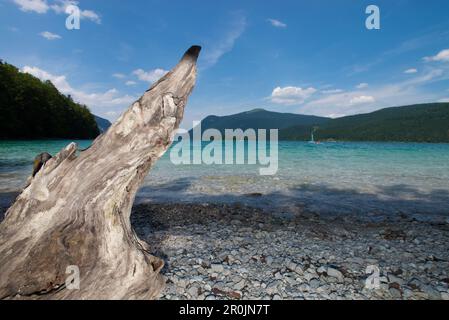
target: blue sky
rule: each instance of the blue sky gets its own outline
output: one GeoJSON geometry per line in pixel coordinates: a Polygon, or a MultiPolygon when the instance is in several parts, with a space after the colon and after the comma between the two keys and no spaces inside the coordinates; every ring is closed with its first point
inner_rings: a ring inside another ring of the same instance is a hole
{"type": "Polygon", "coordinates": [[[190,127],[193,120],[200,120],[210,114],[222,115],[235,113],[255,108],[263,108],[275,111],[311,114],[335,117],[366,112],[389,106],[436,101],[449,101],[449,0],[419,1],[404,0],[386,1],[341,0],[287,1],[229,0],[225,1],[101,0],[78,1],[56,0],[0,0],[0,58],[43,79],[50,79],[63,92],[88,105],[95,114],[114,120],[159,77],[174,66],[187,48],[194,44],[202,45],[197,86],[189,102],[183,126],[190,127]],[[65,26],[66,15],[64,9],[70,3],[78,4],[82,14],[80,30],[67,30],[65,26]],[[371,4],[377,5],[381,11],[381,30],[367,30],[365,8],[371,4]]]}

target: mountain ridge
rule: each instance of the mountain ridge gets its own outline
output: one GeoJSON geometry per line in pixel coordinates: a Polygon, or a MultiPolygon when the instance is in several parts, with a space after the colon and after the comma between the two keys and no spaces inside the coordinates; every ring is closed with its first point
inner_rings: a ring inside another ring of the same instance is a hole
{"type": "Polygon", "coordinates": [[[106,132],[111,125],[112,125],[110,121],[104,118],[98,116],[94,114],[93,115],[97,124],[98,128],[102,134],[103,133],[106,132]]]}
{"type": "Polygon", "coordinates": [[[330,118],[290,113],[281,113],[258,108],[231,115],[221,116],[212,115],[205,118],[201,121],[201,131],[211,128],[217,129],[223,134],[225,129],[279,129],[279,140],[288,140],[306,141],[310,139],[313,130],[316,140],[359,141],[389,141],[418,142],[449,142],[449,103],[443,102],[390,107],[377,110],[373,112],[336,118],[330,118]]]}
{"type": "MultiPolygon", "coordinates": [[[[223,135],[225,129],[230,129],[239,128],[243,130],[252,128],[255,129],[278,129],[287,128],[295,125],[312,126],[321,124],[329,120],[330,118],[316,116],[295,114],[291,113],[279,113],[258,108],[231,115],[223,116],[209,115],[201,121],[201,128],[202,132],[211,128],[219,130],[223,135]]],[[[192,132],[193,128],[189,131],[192,132]]]]}

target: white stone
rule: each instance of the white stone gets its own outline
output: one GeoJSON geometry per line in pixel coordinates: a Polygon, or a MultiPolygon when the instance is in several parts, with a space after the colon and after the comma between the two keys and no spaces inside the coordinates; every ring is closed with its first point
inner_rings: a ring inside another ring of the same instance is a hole
{"type": "Polygon", "coordinates": [[[392,283],[398,283],[399,285],[403,285],[404,281],[404,280],[398,277],[391,274],[389,274],[388,277],[389,282],[392,283]]]}
{"type": "Polygon", "coordinates": [[[191,287],[187,290],[187,291],[189,295],[193,298],[197,298],[198,296],[198,288],[194,286],[193,286],[191,287]]]}
{"type": "Polygon", "coordinates": [[[317,273],[322,274],[322,273],[326,273],[327,269],[325,266],[321,266],[317,269],[317,273]]]}
{"type": "Polygon", "coordinates": [[[239,291],[243,289],[244,288],[246,284],[245,280],[241,280],[241,281],[235,284],[234,287],[235,290],[239,290],[239,291]]]}
{"type": "Polygon", "coordinates": [[[216,273],[220,273],[224,271],[224,269],[223,265],[219,264],[211,264],[211,270],[216,273]]]}
{"type": "Polygon", "coordinates": [[[344,280],[344,276],[343,275],[339,270],[329,267],[327,269],[327,275],[334,278],[339,279],[337,280],[342,281],[344,280]]]}
{"type": "Polygon", "coordinates": [[[304,278],[308,281],[306,282],[310,282],[313,279],[317,278],[317,275],[316,274],[312,274],[312,273],[307,272],[304,274],[304,278]]]}

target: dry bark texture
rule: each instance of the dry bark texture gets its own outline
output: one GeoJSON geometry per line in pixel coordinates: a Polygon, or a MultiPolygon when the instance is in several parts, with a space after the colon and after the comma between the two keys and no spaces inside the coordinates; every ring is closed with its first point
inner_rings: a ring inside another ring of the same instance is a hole
{"type": "Polygon", "coordinates": [[[159,273],[164,264],[162,260],[149,254],[149,246],[137,237],[130,224],[130,214],[135,195],[144,178],[157,160],[167,149],[171,143],[173,134],[181,122],[188,97],[194,87],[196,75],[196,62],[201,48],[193,45],[175,68],[156,83],[117,120],[104,135],[97,138],[89,149],[78,154],[76,144],[72,143],[47,162],[30,182],[7,212],[4,220],[0,226],[0,299],[30,298],[35,299],[154,299],[163,288],[164,280],[159,273]],[[67,266],[78,265],[80,272],[80,290],[70,290],[65,286],[67,266]]]}

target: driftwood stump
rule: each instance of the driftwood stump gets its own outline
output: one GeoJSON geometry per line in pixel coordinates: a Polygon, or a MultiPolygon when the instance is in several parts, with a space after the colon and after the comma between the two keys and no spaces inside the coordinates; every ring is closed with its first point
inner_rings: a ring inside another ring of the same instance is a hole
{"type": "Polygon", "coordinates": [[[35,176],[7,212],[4,220],[0,226],[0,299],[154,299],[164,287],[163,277],[159,273],[164,264],[162,260],[149,254],[149,245],[139,239],[131,228],[130,215],[136,192],[151,168],[171,144],[173,135],[181,122],[188,97],[194,87],[196,75],[196,62],[201,48],[193,45],[175,68],[156,83],[117,120],[104,135],[97,138],[89,149],[78,154],[76,144],[72,143],[47,162],[35,176]],[[79,290],[66,288],[67,271],[69,266],[78,266],[80,273],[79,290]]]}

